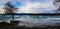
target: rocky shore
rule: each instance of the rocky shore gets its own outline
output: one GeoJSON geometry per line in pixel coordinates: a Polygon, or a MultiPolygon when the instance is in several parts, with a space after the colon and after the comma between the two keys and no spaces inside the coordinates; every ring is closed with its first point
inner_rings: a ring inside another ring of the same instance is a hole
{"type": "Polygon", "coordinates": [[[21,22],[19,21],[10,21],[10,23],[6,22],[2,21],[4,22],[0,22],[0,29],[60,29],[60,26],[49,26],[49,25],[45,27],[31,27],[21,26],[17,25],[21,22]]]}

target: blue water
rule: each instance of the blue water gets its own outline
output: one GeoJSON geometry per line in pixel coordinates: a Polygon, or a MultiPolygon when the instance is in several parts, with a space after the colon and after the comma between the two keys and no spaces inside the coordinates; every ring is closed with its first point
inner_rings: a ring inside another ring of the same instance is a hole
{"type": "MultiPolygon", "coordinates": [[[[43,19],[54,18],[60,18],[60,16],[47,16],[35,15],[14,15],[14,19],[16,20],[19,19],[23,19],[21,20],[26,19],[33,19],[31,20],[37,19],[38,20],[43,19]]],[[[8,20],[12,20],[12,16],[10,15],[0,15],[0,19],[1,18],[0,20],[8,20]]]]}
{"type": "MultiPolygon", "coordinates": [[[[53,24],[60,23],[60,16],[47,16],[35,15],[14,15],[14,19],[16,20],[23,21],[19,23],[21,24],[18,25],[25,26],[23,25],[30,26],[34,26],[47,25],[52,25],[56,26],[53,24]]],[[[2,20],[6,21],[13,20],[11,15],[0,15],[0,21],[4,21],[2,20]]]]}

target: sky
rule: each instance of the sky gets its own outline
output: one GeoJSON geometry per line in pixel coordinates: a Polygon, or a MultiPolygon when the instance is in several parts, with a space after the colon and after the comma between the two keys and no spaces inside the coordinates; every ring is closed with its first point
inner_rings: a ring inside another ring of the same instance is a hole
{"type": "Polygon", "coordinates": [[[53,4],[54,0],[0,0],[0,13],[4,13],[4,9],[3,8],[6,2],[11,1],[16,8],[19,8],[17,12],[16,10],[16,13],[55,13],[56,9],[57,9],[53,4]]]}

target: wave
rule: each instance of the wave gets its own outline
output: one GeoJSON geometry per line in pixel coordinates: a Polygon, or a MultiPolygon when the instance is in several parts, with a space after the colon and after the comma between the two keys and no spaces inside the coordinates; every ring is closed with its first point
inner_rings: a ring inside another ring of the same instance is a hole
{"type": "MultiPolygon", "coordinates": [[[[60,24],[60,17],[59,16],[39,16],[38,14],[36,17],[35,15],[30,15],[30,16],[29,15],[21,15],[21,16],[20,15],[15,15],[14,19],[15,18],[15,20],[19,20],[19,21],[22,21],[19,23],[20,26],[29,26],[29,27],[37,27],[38,26],[38,27],[44,27],[48,25],[50,25],[50,26],[56,26],[56,25],[60,24]]],[[[4,16],[4,19],[0,19],[1,20],[9,22],[10,20],[12,20],[12,16],[4,16]],[[8,20],[9,20],[9,21],[8,20]]],[[[1,18],[1,17],[0,18],[1,18]]]]}

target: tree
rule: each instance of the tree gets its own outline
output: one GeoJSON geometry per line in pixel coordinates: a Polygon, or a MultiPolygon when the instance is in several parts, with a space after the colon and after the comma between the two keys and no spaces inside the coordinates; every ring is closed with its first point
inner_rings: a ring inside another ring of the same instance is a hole
{"type": "Polygon", "coordinates": [[[56,14],[59,10],[60,12],[60,0],[55,0],[53,4],[56,6],[57,10],[56,9],[56,14]],[[59,8],[57,8],[57,7],[58,7],[59,8]]]}
{"type": "Polygon", "coordinates": [[[15,8],[10,1],[9,2],[8,1],[4,7],[5,11],[5,14],[11,14],[12,16],[13,21],[14,19],[14,11],[17,11],[18,8],[15,8]]]}

